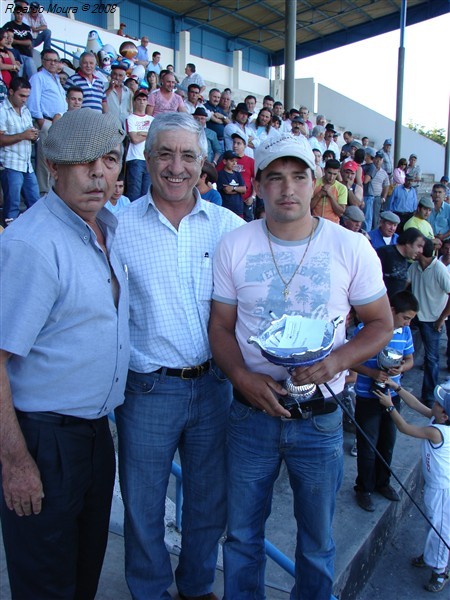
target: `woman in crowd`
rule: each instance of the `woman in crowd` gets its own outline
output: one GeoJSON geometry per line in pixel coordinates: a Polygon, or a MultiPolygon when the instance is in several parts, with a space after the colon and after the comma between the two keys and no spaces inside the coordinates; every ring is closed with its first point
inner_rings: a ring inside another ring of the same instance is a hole
{"type": "Polygon", "coordinates": [[[405,177],[407,165],[407,161],[405,158],[401,158],[398,162],[397,168],[394,169],[393,174],[393,181],[394,185],[403,185],[405,181],[405,177]]]}
{"type": "Polygon", "coordinates": [[[253,138],[254,138],[252,142],[255,149],[264,141],[274,133],[274,130],[271,123],[272,119],[272,111],[268,108],[262,108],[259,112],[257,117],[254,121],[250,123],[249,127],[253,132],[253,138]]]}
{"type": "Polygon", "coordinates": [[[0,30],[0,65],[1,77],[8,90],[13,76],[20,70],[20,65],[16,61],[13,55],[10,51],[6,46],[8,33],[6,30],[0,30]]]}

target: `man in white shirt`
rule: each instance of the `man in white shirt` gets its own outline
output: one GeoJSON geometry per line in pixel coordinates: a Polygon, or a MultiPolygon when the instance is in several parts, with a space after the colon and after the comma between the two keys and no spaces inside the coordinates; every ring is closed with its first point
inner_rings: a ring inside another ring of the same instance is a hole
{"type": "Polygon", "coordinates": [[[146,114],[146,110],[148,97],[148,92],[144,89],[140,89],[134,94],[133,107],[133,113],[127,118],[126,125],[127,134],[130,140],[126,158],[126,183],[127,197],[133,201],[143,196],[148,192],[150,181],[146,165],[144,153],[146,139],[148,131],[153,120],[152,116],[146,114]]]}

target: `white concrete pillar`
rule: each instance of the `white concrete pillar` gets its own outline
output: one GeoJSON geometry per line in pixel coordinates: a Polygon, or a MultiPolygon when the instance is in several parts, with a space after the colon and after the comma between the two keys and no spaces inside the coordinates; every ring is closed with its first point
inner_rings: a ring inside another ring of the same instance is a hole
{"type": "Polygon", "coordinates": [[[241,85],[242,77],[243,74],[242,71],[243,54],[241,50],[234,50],[233,53],[233,58],[232,81],[230,87],[234,90],[245,89],[246,85],[241,85]]]}
{"type": "Polygon", "coordinates": [[[117,33],[117,31],[120,27],[121,17],[120,11],[120,7],[117,5],[114,13],[106,13],[107,19],[106,29],[111,32],[117,33]]]}
{"type": "Polygon", "coordinates": [[[179,32],[179,50],[175,54],[175,71],[182,78],[184,77],[184,73],[185,67],[187,63],[192,62],[190,59],[191,56],[190,51],[190,31],[183,30],[179,32]]]}

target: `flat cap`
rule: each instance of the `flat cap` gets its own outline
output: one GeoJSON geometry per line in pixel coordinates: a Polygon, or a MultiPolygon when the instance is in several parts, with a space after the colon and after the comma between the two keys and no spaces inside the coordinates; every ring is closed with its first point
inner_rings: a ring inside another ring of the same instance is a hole
{"type": "Polygon", "coordinates": [[[395,224],[399,224],[400,222],[400,218],[396,214],[391,211],[384,211],[380,213],[380,219],[391,222],[395,224]]]}
{"type": "Polygon", "coordinates": [[[365,154],[367,154],[373,158],[376,156],[376,152],[374,148],[368,146],[363,150],[365,150],[365,154]]]}
{"type": "Polygon", "coordinates": [[[57,164],[79,164],[91,162],[108,153],[122,142],[125,136],[125,132],[118,120],[111,114],[103,114],[99,111],[87,108],[83,108],[66,112],[61,118],[54,122],[49,130],[47,138],[44,143],[44,154],[48,160],[57,164]]]}
{"type": "Polygon", "coordinates": [[[424,197],[421,197],[418,203],[421,206],[429,209],[433,209],[434,207],[434,205],[431,199],[427,196],[422,196],[424,197]]]}
{"type": "Polygon", "coordinates": [[[352,205],[348,206],[347,206],[343,214],[343,218],[346,219],[358,222],[364,222],[365,218],[365,216],[363,212],[359,207],[352,205]]]}

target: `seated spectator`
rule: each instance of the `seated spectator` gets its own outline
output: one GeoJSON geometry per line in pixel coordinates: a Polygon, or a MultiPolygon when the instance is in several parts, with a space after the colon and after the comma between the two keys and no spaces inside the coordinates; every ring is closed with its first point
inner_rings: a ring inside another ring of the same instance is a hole
{"type": "Polygon", "coordinates": [[[247,95],[244,101],[247,107],[249,114],[249,123],[256,119],[257,116],[255,111],[256,107],[257,100],[255,96],[253,95],[247,95]]]}
{"type": "Polygon", "coordinates": [[[268,95],[266,95],[263,99],[263,108],[268,108],[271,112],[272,115],[273,113],[274,99],[272,96],[268,95]]]}
{"type": "Polygon", "coordinates": [[[24,3],[16,3],[13,12],[14,19],[5,24],[4,28],[13,32],[13,38],[12,47],[14,48],[20,53],[23,66],[23,75],[27,77],[28,79],[37,72],[37,69],[33,59],[33,38],[31,28],[23,22],[27,5],[24,3]]]}
{"type": "Polygon", "coordinates": [[[159,79],[157,73],[154,71],[148,71],[146,74],[146,79],[148,86],[148,92],[151,93],[159,89],[159,82],[158,84],[159,79]]]}
{"type": "Polygon", "coordinates": [[[186,77],[182,81],[178,88],[187,94],[189,85],[194,84],[198,84],[200,91],[201,95],[206,88],[205,83],[202,77],[196,72],[196,68],[195,64],[191,63],[187,63],[185,70],[186,77]]]}
{"type": "Polygon", "coordinates": [[[20,63],[16,62],[14,55],[8,49],[6,45],[8,36],[12,33],[4,29],[0,29],[0,69],[1,77],[7,88],[9,88],[12,78],[17,75],[20,69],[20,63]]]}
{"type": "Polygon", "coordinates": [[[193,83],[188,86],[187,94],[187,98],[183,101],[187,112],[192,115],[198,107],[203,106],[202,102],[200,100],[200,88],[198,84],[193,83]]]}
{"type": "Polygon", "coordinates": [[[144,68],[147,68],[150,62],[149,50],[148,48],[149,42],[149,38],[145,35],[141,37],[141,42],[140,46],[138,46],[137,50],[137,54],[135,58],[135,64],[144,66],[144,68]]]}
{"type": "Polygon", "coordinates": [[[403,185],[405,181],[406,170],[407,164],[407,160],[404,158],[400,158],[396,167],[393,172],[393,181],[394,185],[403,185]]]}
{"type": "Polygon", "coordinates": [[[390,211],[383,211],[380,215],[380,222],[379,227],[369,232],[369,236],[372,246],[376,249],[388,245],[396,245],[398,238],[398,234],[396,232],[397,227],[400,222],[400,219],[397,215],[390,211]]]}
{"type": "Polygon", "coordinates": [[[43,11],[40,11],[40,4],[37,2],[30,2],[29,11],[24,16],[23,22],[28,25],[31,29],[33,40],[32,44],[34,49],[43,43],[43,49],[51,49],[51,31],[50,31],[43,15],[43,11]]]}
{"type": "Polygon", "coordinates": [[[345,228],[356,233],[360,233],[367,237],[368,237],[367,233],[361,229],[364,221],[364,215],[363,211],[356,206],[347,206],[341,218],[341,225],[345,228]]]}
{"type": "Polygon", "coordinates": [[[311,213],[315,216],[322,217],[339,224],[340,218],[344,212],[347,205],[348,191],[344,185],[337,181],[337,177],[339,173],[340,163],[336,160],[328,160],[325,164],[323,177],[317,181],[313,196],[311,202],[311,213]]]}
{"type": "Polygon", "coordinates": [[[72,86],[67,90],[66,95],[66,100],[68,107],[68,111],[79,109],[82,107],[83,99],[83,91],[81,87],[76,86],[72,86]]]}
{"type": "Polygon", "coordinates": [[[161,78],[161,87],[156,91],[149,94],[148,99],[147,114],[154,116],[161,113],[168,112],[187,112],[181,97],[174,92],[176,84],[174,75],[167,71],[161,78]]]}
{"type": "Polygon", "coordinates": [[[219,106],[223,111],[226,116],[227,116],[230,121],[232,116],[232,111],[234,111],[236,107],[232,108],[232,101],[231,92],[224,90],[221,95],[220,99],[219,106]]]}
{"type": "Polygon", "coordinates": [[[315,179],[317,180],[323,177],[322,160],[322,155],[321,151],[317,148],[313,148],[315,149],[312,149],[315,159],[315,179]]]}
{"type": "Polygon", "coordinates": [[[220,194],[213,186],[213,184],[217,183],[218,175],[214,165],[207,161],[205,161],[202,168],[200,178],[196,186],[202,198],[214,204],[221,206],[222,204],[222,198],[220,194]]]}
{"type": "Polygon", "coordinates": [[[125,80],[124,85],[129,88],[133,95],[139,89],[139,85],[137,81],[134,77],[129,77],[125,80]]]}
{"type": "Polygon", "coordinates": [[[433,204],[433,209],[429,217],[429,221],[433,229],[436,238],[440,239],[442,241],[450,237],[450,205],[445,202],[446,194],[446,186],[442,183],[437,183],[433,185],[431,196],[433,204]]]}
{"type": "Polygon", "coordinates": [[[247,140],[246,154],[253,158],[253,141],[255,133],[248,125],[249,112],[245,103],[238,103],[232,114],[232,122],[225,126],[224,133],[225,150],[231,150],[233,145],[232,136],[233,133],[245,133],[247,140]]]}
{"type": "Polygon", "coordinates": [[[412,217],[417,207],[418,203],[417,194],[415,188],[412,187],[414,176],[411,174],[406,173],[405,178],[405,183],[402,185],[397,185],[394,189],[390,201],[390,210],[400,217],[400,223],[398,227],[398,232],[403,231],[403,227],[406,221],[412,217]]]}
{"type": "Polygon", "coordinates": [[[166,70],[172,73],[174,76],[177,84],[179,84],[179,79],[176,74],[174,68],[175,67],[171,64],[169,64],[166,66],[166,70]]]}
{"type": "Polygon", "coordinates": [[[276,115],[272,115],[271,124],[272,128],[278,131],[279,131],[282,125],[282,118],[276,115]]]}
{"type": "Polygon", "coordinates": [[[282,102],[280,101],[275,101],[273,105],[272,114],[281,118],[282,120],[283,116],[284,108],[282,102]]]}
{"type": "Polygon", "coordinates": [[[149,63],[147,67],[147,71],[153,71],[158,75],[160,75],[162,69],[160,63],[161,57],[161,53],[158,51],[154,51],[152,54],[152,59],[150,63],[149,63]]]}
{"type": "Polygon", "coordinates": [[[246,187],[242,175],[234,170],[237,163],[237,155],[231,150],[227,150],[223,156],[223,168],[218,174],[217,188],[221,195],[222,199],[222,206],[230,210],[242,218],[244,215],[244,203],[242,195],[246,193],[246,187]]]}
{"type": "Polygon", "coordinates": [[[221,146],[218,139],[216,133],[212,129],[208,129],[207,126],[208,114],[206,110],[203,106],[199,106],[194,112],[193,115],[194,119],[198,121],[203,128],[204,128],[206,137],[208,142],[208,153],[207,160],[215,166],[217,165],[217,162],[222,152],[221,146]]]}
{"type": "Polygon", "coordinates": [[[204,108],[209,112],[210,118],[207,124],[207,128],[212,130],[216,134],[220,144],[222,152],[224,151],[224,127],[230,122],[224,110],[219,105],[221,98],[220,90],[213,88],[209,91],[208,101],[204,103],[204,108]]]}
{"type": "Polygon", "coordinates": [[[363,148],[367,148],[369,145],[369,138],[367,136],[363,136],[361,140],[363,148]]]}
{"type": "Polygon", "coordinates": [[[432,227],[428,220],[433,209],[433,203],[429,197],[422,197],[419,201],[417,208],[414,214],[404,225],[403,229],[405,231],[410,228],[416,228],[423,234],[425,238],[429,239],[433,242],[435,249],[439,249],[441,247],[442,243],[440,239],[434,236],[434,232],[432,227]]]}
{"type": "Polygon", "coordinates": [[[124,184],[123,175],[121,174],[118,178],[116,182],[114,192],[109,200],[105,203],[104,207],[114,214],[118,213],[129,206],[130,202],[129,198],[123,195],[124,189],[124,184]]]}
{"type": "Polygon", "coordinates": [[[126,119],[126,128],[130,142],[126,157],[126,184],[127,194],[130,200],[133,201],[147,194],[150,184],[150,179],[144,154],[146,139],[153,117],[146,114],[148,95],[147,90],[141,89],[134,94],[133,103],[133,113],[126,119]]]}
{"type": "Polygon", "coordinates": [[[249,129],[252,129],[253,140],[252,142],[255,149],[264,141],[269,137],[274,135],[271,124],[272,115],[270,109],[266,108],[262,108],[259,112],[255,120],[249,124],[249,129]]]}
{"type": "Polygon", "coordinates": [[[66,71],[62,70],[58,72],[58,76],[62,87],[64,88],[67,81],[69,77],[69,75],[66,71]]]}
{"type": "Polygon", "coordinates": [[[334,151],[332,150],[325,150],[322,155],[323,161],[324,166],[328,160],[336,160],[336,156],[334,151]]]}

